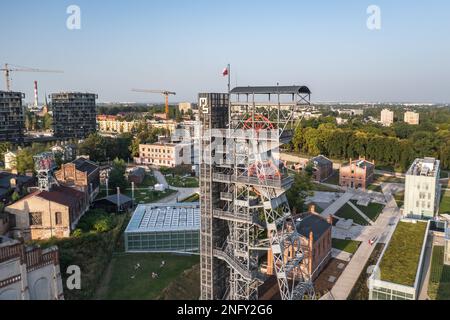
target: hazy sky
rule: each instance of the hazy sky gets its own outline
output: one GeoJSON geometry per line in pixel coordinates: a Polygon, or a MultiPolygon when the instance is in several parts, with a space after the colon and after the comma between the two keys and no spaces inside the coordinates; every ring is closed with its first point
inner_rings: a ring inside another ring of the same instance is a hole
{"type": "MultiPolygon", "coordinates": [[[[25,73],[13,73],[12,85],[14,90],[25,92],[29,102],[32,98],[34,80],[39,80],[41,101],[45,92],[66,91],[87,91],[99,93],[99,101],[163,101],[162,97],[132,93],[131,88],[168,89],[179,93],[173,101],[195,101],[199,91],[226,91],[226,79],[220,75],[227,62],[232,64],[232,85],[288,85],[295,84],[308,85],[312,91],[314,101],[363,101],[450,102],[450,2],[446,0],[411,1],[401,0],[328,0],[265,1],[261,0],[220,1],[210,0],[122,0],[111,1],[89,0],[28,0],[2,0],[0,4],[0,62],[32,67],[64,70],[65,74],[25,73]],[[381,8],[381,31],[372,31],[367,28],[367,7],[373,4],[381,8]],[[81,30],[66,29],[67,7],[74,4],[81,8],[81,30]]],[[[2,91],[5,86],[2,78],[0,84],[2,91]]]]}

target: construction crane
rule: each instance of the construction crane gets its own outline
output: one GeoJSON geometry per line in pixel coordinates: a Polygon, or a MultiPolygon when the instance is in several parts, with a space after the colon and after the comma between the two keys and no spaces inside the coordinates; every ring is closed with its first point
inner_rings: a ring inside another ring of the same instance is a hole
{"type": "Polygon", "coordinates": [[[172,95],[177,95],[175,94],[177,93],[166,90],[150,90],[136,89],[131,90],[134,92],[146,93],[161,94],[164,96],[165,96],[165,110],[166,118],[168,121],[169,117],[169,96],[172,95]]]}
{"type": "Polygon", "coordinates": [[[13,72],[35,72],[56,73],[63,73],[63,71],[55,70],[46,70],[26,67],[16,66],[5,63],[4,68],[0,68],[0,71],[3,71],[5,75],[6,89],[7,91],[11,91],[11,84],[10,73],[13,72]]]}

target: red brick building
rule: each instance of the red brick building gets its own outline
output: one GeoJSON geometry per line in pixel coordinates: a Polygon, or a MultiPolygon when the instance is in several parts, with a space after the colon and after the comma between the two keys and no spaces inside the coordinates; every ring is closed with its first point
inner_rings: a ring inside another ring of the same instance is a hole
{"type": "Polygon", "coordinates": [[[374,180],[375,163],[368,161],[363,158],[358,159],[360,160],[354,160],[350,159],[349,165],[343,166],[340,169],[340,177],[339,182],[340,186],[348,188],[359,189],[366,189],[374,180]]]}
{"type": "MultiPolygon", "coordinates": [[[[327,264],[331,258],[332,240],[332,223],[331,219],[325,219],[315,212],[314,206],[312,206],[310,212],[304,213],[294,216],[294,221],[296,221],[296,227],[297,231],[301,236],[301,244],[300,244],[304,254],[304,259],[300,266],[303,276],[312,281],[316,278],[327,264]]],[[[267,258],[267,275],[273,275],[273,259],[271,251],[269,250],[267,258]]],[[[286,260],[294,254],[294,252],[286,252],[285,253],[286,260]]]]}
{"type": "Polygon", "coordinates": [[[326,157],[322,155],[312,158],[310,161],[313,167],[313,177],[314,181],[318,182],[322,182],[326,180],[333,175],[333,162],[326,157]]]}

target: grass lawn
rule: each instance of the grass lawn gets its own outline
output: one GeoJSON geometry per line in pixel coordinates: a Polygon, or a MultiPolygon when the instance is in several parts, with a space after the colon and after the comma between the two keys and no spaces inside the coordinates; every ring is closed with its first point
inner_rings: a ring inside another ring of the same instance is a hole
{"type": "Polygon", "coordinates": [[[340,218],[348,219],[352,219],[354,223],[364,226],[368,226],[368,222],[358,213],[347,203],[335,214],[335,215],[340,218]]]}
{"type": "Polygon", "coordinates": [[[339,172],[336,170],[335,170],[332,176],[325,181],[324,182],[324,183],[336,185],[339,185],[339,172]]]}
{"type": "Polygon", "coordinates": [[[396,202],[398,207],[400,208],[404,205],[404,201],[405,193],[403,190],[402,192],[396,193],[394,196],[394,198],[396,202]]]}
{"type": "Polygon", "coordinates": [[[200,198],[200,195],[197,193],[185,199],[179,202],[187,202],[185,203],[194,202],[199,202],[200,198]]]}
{"type": "Polygon", "coordinates": [[[352,199],[352,203],[359,209],[370,219],[374,222],[377,220],[382,211],[383,211],[384,207],[382,204],[375,203],[371,203],[366,207],[357,205],[357,201],[353,200],[352,199]]]}
{"type": "MultiPolygon", "coordinates": [[[[111,262],[110,269],[110,280],[107,284],[103,295],[98,299],[115,300],[154,300],[159,298],[164,289],[170,285],[175,280],[186,270],[190,269],[195,265],[199,263],[199,256],[186,256],[170,254],[154,254],[150,253],[136,254],[129,254],[123,253],[114,256],[111,262]],[[160,276],[156,279],[151,278],[152,272],[156,273],[160,276]],[[160,269],[160,263],[165,260],[165,267],[160,269]],[[141,267],[135,271],[135,266],[139,263],[141,267]]],[[[198,282],[191,290],[191,295],[199,294],[200,287],[198,282]]]]}
{"type": "Polygon", "coordinates": [[[450,300],[450,266],[444,265],[444,252],[445,248],[442,246],[435,246],[433,249],[430,277],[428,290],[428,294],[432,300],[450,300]]]}
{"type": "Polygon", "coordinates": [[[362,300],[367,301],[369,298],[369,290],[367,285],[367,281],[370,275],[367,272],[368,268],[376,264],[384,248],[384,244],[378,243],[375,248],[368,260],[364,268],[354,286],[347,300],[362,300]]]}
{"type": "Polygon", "coordinates": [[[322,185],[318,183],[312,183],[312,189],[313,191],[328,192],[343,192],[340,189],[328,187],[329,186],[322,185]]]}
{"type": "Polygon", "coordinates": [[[423,222],[412,223],[400,222],[394,232],[388,248],[385,253],[380,264],[381,280],[403,285],[408,286],[413,286],[415,281],[417,269],[424,240],[425,233],[427,227],[427,223],[423,222]]]}
{"type": "Polygon", "coordinates": [[[379,183],[404,183],[405,181],[405,179],[404,178],[389,176],[379,175],[375,175],[374,178],[374,182],[379,183]]]}
{"type": "Polygon", "coordinates": [[[351,254],[355,254],[358,249],[361,243],[362,242],[350,240],[332,239],[332,247],[339,250],[347,252],[351,254]]]}
{"type": "Polygon", "coordinates": [[[443,191],[441,197],[440,208],[439,210],[440,214],[450,214],[450,191],[443,191]]]}
{"type": "Polygon", "coordinates": [[[166,179],[169,185],[174,187],[181,188],[198,188],[199,186],[199,182],[197,178],[193,177],[184,177],[176,176],[170,177],[166,177],[166,179]]]}
{"type": "Polygon", "coordinates": [[[370,185],[369,185],[367,189],[371,191],[378,192],[380,192],[381,194],[382,190],[381,185],[372,184],[370,185]]]}

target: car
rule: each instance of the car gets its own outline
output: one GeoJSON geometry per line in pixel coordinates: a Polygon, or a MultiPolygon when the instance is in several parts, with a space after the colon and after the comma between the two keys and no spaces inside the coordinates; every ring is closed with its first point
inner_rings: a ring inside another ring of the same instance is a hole
{"type": "Polygon", "coordinates": [[[376,243],[378,239],[378,238],[376,235],[375,237],[369,240],[369,244],[372,245],[376,243]]]}

